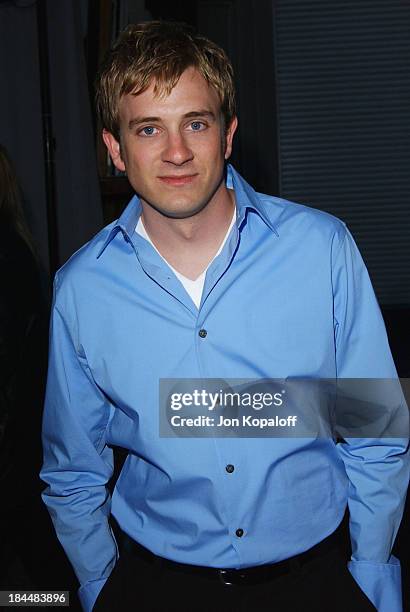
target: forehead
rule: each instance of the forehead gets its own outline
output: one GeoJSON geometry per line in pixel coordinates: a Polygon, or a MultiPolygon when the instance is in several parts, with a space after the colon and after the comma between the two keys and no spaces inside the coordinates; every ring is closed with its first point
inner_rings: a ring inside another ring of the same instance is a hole
{"type": "Polygon", "coordinates": [[[166,119],[176,117],[192,111],[203,110],[212,111],[215,115],[219,114],[221,104],[218,94],[214,88],[210,86],[201,74],[196,69],[191,67],[184,71],[175,86],[168,95],[154,92],[155,81],[151,83],[145,91],[137,95],[133,94],[126,94],[120,99],[119,112],[121,121],[129,121],[135,115],[154,116],[166,119]]]}

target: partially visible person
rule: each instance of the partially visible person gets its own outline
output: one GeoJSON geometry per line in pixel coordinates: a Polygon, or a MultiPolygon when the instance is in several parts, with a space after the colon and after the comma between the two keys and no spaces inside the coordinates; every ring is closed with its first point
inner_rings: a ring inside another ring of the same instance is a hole
{"type": "Polygon", "coordinates": [[[40,500],[42,483],[38,476],[42,458],[41,438],[40,434],[47,359],[48,312],[40,281],[40,271],[35,246],[24,215],[21,193],[14,169],[5,148],[0,145],[0,391],[0,552],[0,589],[5,590],[62,588],[73,581],[72,573],[53,535],[49,518],[40,500]]]}
{"type": "Polygon", "coordinates": [[[1,510],[6,512],[32,493],[33,484],[39,481],[34,477],[36,466],[41,461],[41,448],[33,432],[38,431],[41,415],[40,403],[36,407],[33,402],[40,402],[43,393],[44,376],[44,363],[39,352],[36,356],[37,368],[27,368],[31,350],[35,347],[45,355],[44,334],[40,331],[44,324],[46,310],[41,290],[39,271],[33,241],[24,215],[20,190],[13,167],[5,149],[0,146],[0,277],[1,283],[0,306],[0,448],[1,483],[2,491],[7,490],[1,510]],[[29,466],[22,463],[22,457],[28,453],[30,458],[29,466]]]}

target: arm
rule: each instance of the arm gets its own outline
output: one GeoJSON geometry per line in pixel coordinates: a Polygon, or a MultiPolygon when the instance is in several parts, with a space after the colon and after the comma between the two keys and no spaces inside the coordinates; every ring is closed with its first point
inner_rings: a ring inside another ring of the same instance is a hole
{"type": "Polygon", "coordinates": [[[44,387],[47,352],[47,324],[42,302],[38,272],[34,258],[22,239],[9,226],[0,224],[0,273],[1,285],[0,308],[0,477],[2,489],[8,491],[7,499],[2,501],[2,509],[12,511],[13,507],[23,503],[30,497],[37,494],[40,482],[38,476],[41,463],[42,451],[40,437],[41,419],[44,396],[44,387]]]}
{"type": "MultiPolygon", "coordinates": [[[[392,420],[399,418],[403,438],[346,438],[345,442],[337,445],[349,479],[349,492],[350,528],[352,544],[352,558],[349,564],[349,569],[359,585],[380,612],[402,612],[400,562],[390,554],[402,516],[409,476],[408,429],[408,412],[404,402],[400,411],[391,402],[392,420]]],[[[333,267],[333,278],[336,355],[337,372],[338,378],[376,378],[395,379],[397,375],[389,348],[383,320],[364,264],[351,235],[347,231],[335,253],[333,267]]]]}
{"type": "MultiPolygon", "coordinates": [[[[51,324],[49,365],[43,426],[44,461],[41,477],[48,485],[43,494],[43,499],[48,508],[59,539],[69,558],[81,585],[79,595],[84,611],[90,611],[117,558],[117,546],[108,522],[110,511],[110,499],[106,485],[112,474],[113,468],[112,451],[106,446],[105,432],[110,412],[110,404],[93,380],[84,355],[79,354],[75,344],[75,330],[70,329],[59,310],[57,289],[54,300],[51,324]]],[[[59,284],[56,276],[55,288],[59,284]]]]}

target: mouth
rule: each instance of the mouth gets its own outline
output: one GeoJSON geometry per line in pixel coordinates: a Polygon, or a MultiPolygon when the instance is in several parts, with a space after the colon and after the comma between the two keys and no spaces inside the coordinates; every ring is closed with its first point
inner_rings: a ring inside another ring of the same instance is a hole
{"type": "Polygon", "coordinates": [[[198,175],[196,173],[191,175],[177,175],[161,176],[157,177],[164,183],[173,186],[181,186],[189,184],[193,182],[198,175]]]}

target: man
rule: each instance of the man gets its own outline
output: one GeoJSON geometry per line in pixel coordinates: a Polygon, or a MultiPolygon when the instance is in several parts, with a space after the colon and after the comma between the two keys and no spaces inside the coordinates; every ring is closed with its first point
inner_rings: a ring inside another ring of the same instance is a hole
{"type": "Polygon", "coordinates": [[[44,432],[45,461],[41,477],[49,484],[44,496],[60,539],[78,575],[83,610],[307,610],[364,610],[401,611],[400,565],[390,552],[401,518],[408,475],[406,439],[346,439],[336,445],[332,437],[160,436],[160,379],[187,379],[396,378],[379,309],[363,262],[346,227],[331,215],[255,192],[227,163],[237,125],[231,64],[222,50],[182,25],[155,22],[127,27],[109,55],[100,74],[97,98],[104,129],[103,137],[115,166],[126,173],[137,194],[121,216],[72,257],[56,276],[44,432]],[[106,487],[113,471],[112,445],[129,450],[111,500],[106,487]],[[352,558],[348,566],[340,551],[346,503],[349,503],[352,558]],[[119,556],[109,519],[111,513],[119,524],[126,545],[119,556]]]}

